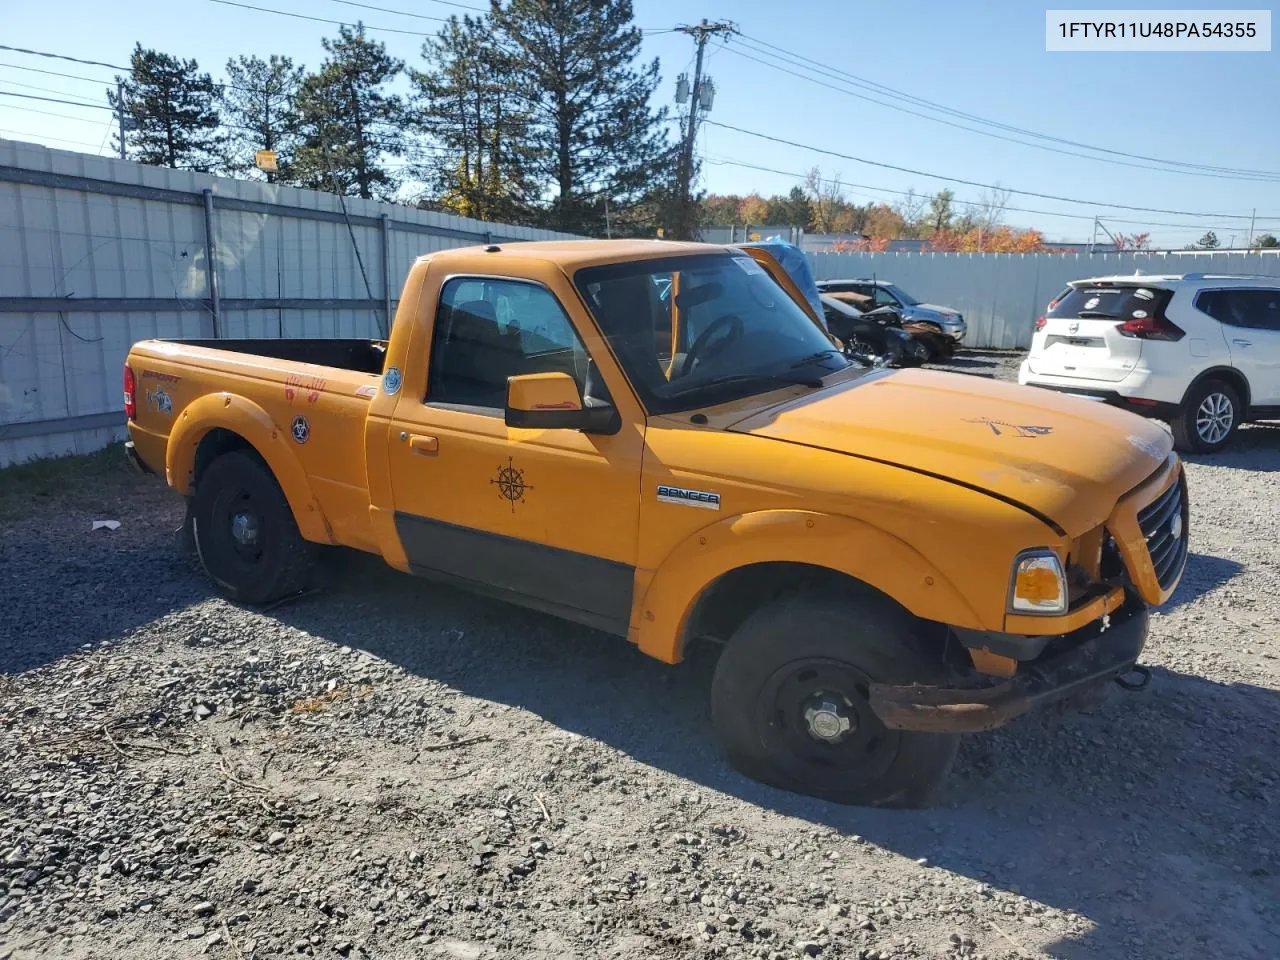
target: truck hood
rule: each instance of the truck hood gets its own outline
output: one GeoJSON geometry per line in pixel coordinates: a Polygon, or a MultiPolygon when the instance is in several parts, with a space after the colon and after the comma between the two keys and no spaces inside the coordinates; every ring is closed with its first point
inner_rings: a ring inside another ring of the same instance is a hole
{"type": "Polygon", "coordinates": [[[1157,424],[1111,406],[1050,391],[965,375],[915,369],[885,370],[773,406],[730,424],[727,429],[886,463],[986,492],[1045,517],[1071,536],[1079,536],[1106,520],[1119,498],[1157,470],[1172,450],[1172,437],[1157,424]]]}

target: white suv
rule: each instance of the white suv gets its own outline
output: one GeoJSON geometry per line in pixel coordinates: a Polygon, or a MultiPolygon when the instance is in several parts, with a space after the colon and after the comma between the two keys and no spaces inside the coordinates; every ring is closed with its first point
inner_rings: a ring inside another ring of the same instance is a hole
{"type": "Polygon", "coordinates": [[[1019,367],[1019,383],[1048,388],[1118,405],[1134,412],[1168,421],[1179,450],[1204,453],[1224,448],[1243,421],[1280,418],[1280,278],[1231,275],[1186,274],[1165,276],[1115,276],[1074,281],[1037,322],[1030,352],[1019,367]]]}

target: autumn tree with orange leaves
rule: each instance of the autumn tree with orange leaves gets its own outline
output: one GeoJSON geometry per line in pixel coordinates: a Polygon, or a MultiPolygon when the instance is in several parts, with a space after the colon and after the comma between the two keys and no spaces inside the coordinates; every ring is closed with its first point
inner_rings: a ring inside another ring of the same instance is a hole
{"type": "Polygon", "coordinates": [[[1043,236],[1038,230],[1019,230],[1010,226],[1000,225],[989,231],[981,231],[976,228],[963,231],[957,230],[943,230],[935,231],[925,249],[940,252],[967,252],[1031,253],[1046,252],[1043,236]]]}

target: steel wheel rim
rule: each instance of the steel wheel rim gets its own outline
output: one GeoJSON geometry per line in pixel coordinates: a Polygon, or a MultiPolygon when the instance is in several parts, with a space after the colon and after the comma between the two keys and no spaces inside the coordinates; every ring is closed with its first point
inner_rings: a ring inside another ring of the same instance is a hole
{"type": "Polygon", "coordinates": [[[885,728],[868,703],[868,689],[872,679],[852,664],[826,658],[814,657],[797,660],[780,667],[766,682],[758,698],[757,729],[780,766],[809,781],[815,777],[863,780],[878,777],[890,766],[897,753],[897,734],[885,728]],[[818,701],[837,703],[850,720],[848,731],[831,742],[823,742],[811,734],[811,720],[804,715],[818,701]]]}
{"type": "Polygon", "coordinates": [[[1206,443],[1215,444],[1225,439],[1234,423],[1234,409],[1230,398],[1218,391],[1206,395],[1197,409],[1196,424],[1197,433],[1206,443]]]}
{"type": "Polygon", "coordinates": [[[225,491],[218,497],[213,514],[213,526],[218,536],[229,548],[229,553],[237,563],[250,567],[256,567],[263,559],[265,551],[266,522],[252,493],[245,488],[233,488],[225,491]]]}

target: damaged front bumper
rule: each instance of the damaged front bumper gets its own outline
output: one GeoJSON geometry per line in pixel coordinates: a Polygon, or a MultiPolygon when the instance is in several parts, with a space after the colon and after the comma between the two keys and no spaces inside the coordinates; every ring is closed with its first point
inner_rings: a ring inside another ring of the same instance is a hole
{"type": "Polygon", "coordinates": [[[1121,607],[1107,617],[1050,641],[1041,657],[1019,664],[1017,672],[1009,679],[986,686],[967,687],[871,684],[869,694],[871,708],[887,727],[901,730],[944,733],[963,733],[988,731],[1032,710],[1088,690],[1132,671],[1145,644],[1149,620],[1147,607],[1138,596],[1130,591],[1121,607]]]}

